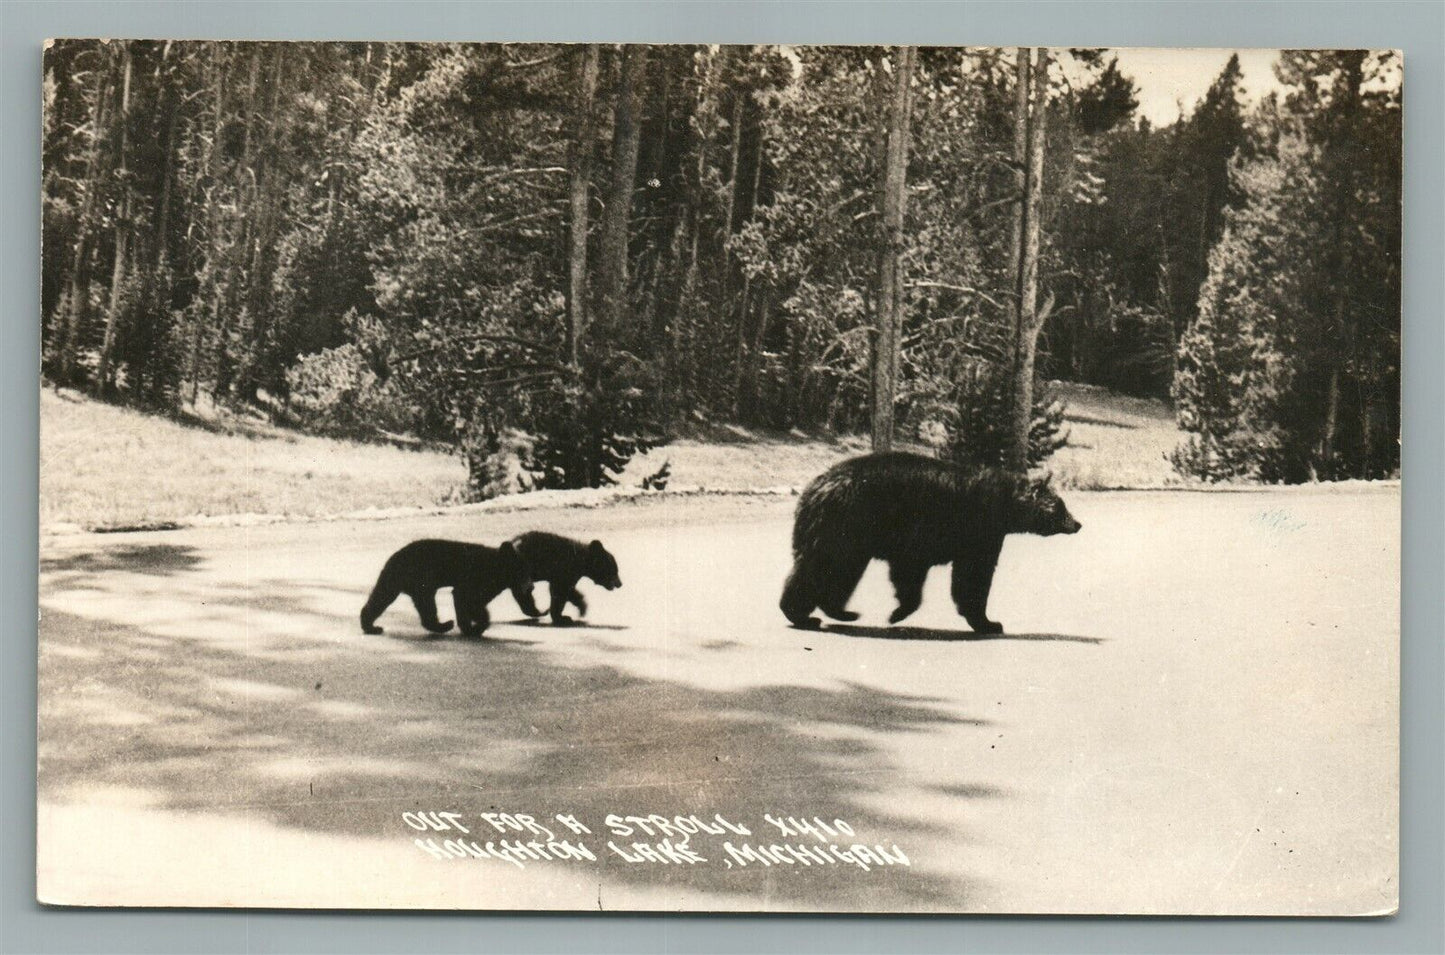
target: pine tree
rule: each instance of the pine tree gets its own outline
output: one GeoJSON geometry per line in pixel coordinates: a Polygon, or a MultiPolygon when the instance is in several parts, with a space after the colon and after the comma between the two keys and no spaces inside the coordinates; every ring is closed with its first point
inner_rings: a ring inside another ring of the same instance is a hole
{"type": "Polygon", "coordinates": [[[1243,206],[1228,213],[1223,235],[1209,255],[1209,272],[1198,300],[1198,315],[1181,340],[1173,392],[1179,424],[1190,435],[1172,457],[1178,470],[1210,480],[1247,479],[1274,482],[1303,480],[1310,466],[1298,426],[1301,343],[1309,339],[1316,310],[1310,293],[1320,251],[1309,221],[1318,204],[1318,185],[1309,169],[1310,148],[1296,139],[1280,143],[1279,156],[1251,161],[1236,168],[1234,183],[1243,193],[1243,206]]]}

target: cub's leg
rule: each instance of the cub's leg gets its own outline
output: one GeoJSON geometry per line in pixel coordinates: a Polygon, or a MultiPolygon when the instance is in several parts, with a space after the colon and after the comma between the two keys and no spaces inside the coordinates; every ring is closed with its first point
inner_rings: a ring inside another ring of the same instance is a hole
{"type": "Polygon", "coordinates": [[[818,604],[814,589],[819,572],[816,567],[816,562],[805,556],[798,556],[785,583],[779,606],[785,616],[793,626],[805,629],[819,629],[820,619],[811,615],[818,604]]]}
{"type": "Polygon", "coordinates": [[[975,632],[982,634],[1003,633],[1003,625],[986,617],[986,608],[998,557],[1002,545],[1000,541],[994,545],[982,547],[955,560],[952,571],[952,595],[959,613],[964,617],[975,632]]]}
{"type": "Polygon", "coordinates": [[[393,603],[401,592],[393,585],[384,573],[373,589],[360,614],[360,621],[363,632],[370,635],[383,634],[384,628],[375,625],[375,620],[393,603]]]}
{"type": "Polygon", "coordinates": [[[458,623],[462,633],[468,637],[479,637],[486,629],[490,622],[489,613],[479,594],[471,591],[454,589],[453,595],[458,623]]]}
{"type": "Polygon", "coordinates": [[[574,587],[566,600],[577,608],[579,617],[587,615],[587,602],[580,592],[574,587]]]}
{"type": "Polygon", "coordinates": [[[555,625],[567,625],[575,622],[565,614],[566,607],[575,588],[577,582],[576,578],[565,580],[553,580],[549,584],[551,598],[550,613],[552,621],[555,625]]]}
{"type": "Polygon", "coordinates": [[[435,599],[435,593],[431,591],[420,591],[410,595],[425,629],[433,633],[440,634],[450,631],[454,625],[452,621],[442,622],[438,620],[435,599]]]}
{"type": "Polygon", "coordinates": [[[536,605],[533,595],[533,589],[534,583],[529,581],[525,586],[518,585],[511,588],[511,594],[521,610],[527,616],[533,618],[541,617],[544,613],[536,605]]]}
{"type": "Polygon", "coordinates": [[[906,561],[895,561],[890,564],[890,578],[894,587],[898,602],[898,606],[889,617],[889,622],[896,624],[914,613],[921,605],[923,589],[929,568],[928,566],[906,561]]]}
{"type": "Polygon", "coordinates": [[[824,574],[819,587],[820,598],[819,607],[825,615],[839,621],[853,621],[858,619],[859,614],[845,609],[847,604],[867,567],[869,560],[868,556],[843,555],[834,557],[826,562],[824,574]]]}

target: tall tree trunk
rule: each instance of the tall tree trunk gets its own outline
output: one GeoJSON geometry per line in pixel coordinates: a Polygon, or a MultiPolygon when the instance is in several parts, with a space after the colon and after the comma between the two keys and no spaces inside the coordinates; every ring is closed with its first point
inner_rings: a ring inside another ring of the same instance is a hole
{"type": "Polygon", "coordinates": [[[1340,381],[1341,374],[1338,359],[1331,369],[1327,396],[1326,411],[1320,450],[1321,466],[1324,478],[1330,481],[1337,476],[1334,460],[1341,388],[1340,381]]]}
{"type": "MultiPolygon", "coordinates": [[[[747,327],[752,283],[750,276],[745,275],[736,327],[733,417],[739,420],[744,410],[744,394],[749,363],[747,327]]],[[[751,181],[747,216],[751,219],[757,206],[763,153],[763,131],[760,122],[757,131],[753,173],[751,181]]]]}
{"type": "MultiPolygon", "coordinates": [[[[657,143],[657,178],[668,196],[667,215],[671,217],[666,250],[660,252],[655,284],[655,306],[651,311],[652,320],[647,327],[659,361],[663,382],[671,382],[674,354],[671,345],[671,330],[677,315],[684,271],[683,260],[688,218],[685,186],[680,194],[675,187],[683,178],[690,143],[688,135],[690,105],[686,97],[679,97],[675,89],[678,53],[663,57],[658,83],[661,91],[657,143]]],[[[664,388],[665,397],[671,400],[671,393],[664,388]]]]}
{"type": "Polygon", "coordinates": [[[1029,48],[1016,48],[1013,148],[1013,180],[1019,196],[1018,202],[1011,204],[1011,242],[1013,293],[1013,312],[1015,341],[1018,340],[1021,323],[1023,216],[1027,186],[1028,136],[1028,115],[1031,78],[1031,52],[1029,48]]]}
{"type": "Polygon", "coordinates": [[[720,306],[725,317],[731,308],[732,283],[732,255],[727,243],[732,234],[733,221],[737,205],[737,196],[740,185],[739,167],[741,156],[741,130],[744,112],[744,94],[740,89],[735,91],[730,125],[731,133],[729,160],[729,176],[719,238],[721,256],[719,273],[721,282],[720,306]]]}
{"type": "Polygon", "coordinates": [[[130,99],[133,65],[129,42],[120,41],[122,61],[122,89],[118,121],[120,132],[117,148],[117,169],[121,183],[122,196],[115,224],[115,247],[109,301],[103,339],[94,391],[97,397],[109,389],[113,372],[114,350],[120,310],[122,290],[126,280],[128,252],[132,227],[130,216],[132,185],[130,181],[129,160],[129,139],[130,99]]]}
{"type": "Polygon", "coordinates": [[[760,417],[759,411],[762,404],[759,383],[762,367],[764,346],[770,323],[772,303],[772,289],[770,285],[764,285],[758,304],[758,315],[747,356],[747,370],[745,380],[745,392],[748,397],[749,414],[755,419],[760,417]]]}
{"type": "Polygon", "coordinates": [[[271,313],[271,283],[268,278],[273,270],[279,220],[280,202],[284,188],[282,164],[282,123],[281,94],[286,85],[287,44],[270,46],[274,58],[270,67],[268,115],[265,119],[264,144],[255,159],[255,198],[251,217],[254,221],[249,264],[245,278],[248,294],[249,330],[250,342],[244,344],[243,362],[237,382],[238,397],[250,402],[257,401],[260,388],[272,384],[268,381],[274,336],[271,313]]]}
{"type": "MultiPolygon", "coordinates": [[[[213,370],[214,398],[230,399],[239,357],[232,345],[232,329],[238,316],[236,289],[246,287],[248,254],[256,242],[259,182],[256,177],[257,157],[258,89],[262,54],[265,47],[261,44],[253,44],[244,116],[241,165],[234,177],[237,198],[238,236],[227,258],[228,264],[224,287],[233,307],[218,312],[217,345],[213,370]]],[[[250,305],[248,296],[239,299],[243,306],[250,305]]]]}
{"type": "Polygon", "coordinates": [[[153,232],[147,266],[152,277],[150,287],[145,294],[148,337],[153,344],[144,373],[146,387],[145,400],[156,408],[173,403],[169,388],[174,384],[172,346],[169,336],[171,325],[171,302],[175,290],[169,245],[171,213],[176,174],[176,143],[180,112],[179,93],[173,80],[167,73],[167,61],[171,54],[172,44],[167,42],[157,65],[154,78],[158,106],[166,120],[159,154],[161,191],[154,210],[153,232]]]}
{"type": "MultiPolygon", "coordinates": [[[[1356,161],[1345,161],[1336,220],[1340,233],[1340,254],[1342,261],[1339,273],[1341,285],[1337,307],[1336,328],[1341,354],[1336,356],[1336,376],[1340,365],[1346,364],[1353,369],[1353,376],[1363,391],[1365,378],[1374,370],[1360,353],[1360,324],[1350,305],[1355,296],[1357,267],[1351,246],[1355,240],[1355,227],[1359,221],[1356,193],[1356,161]]],[[[1346,90],[1342,105],[1342,135],[1337,136],[1344,148],[1353,150],[1360,139],[1362,89],[1366,51],[1354,50],[1345,54],[1344,69],[1346,90]]],[[[1335,470],[1334,477],[1342,477],[1348,474],[1363,478],[1368,477],[1368,426],[1362,430],[1362,457],[1353,465],[1335,470]]]]}
{"type": "Polygon", "coordinates": [[[597,44],[588,44],[581,51],[577,66],[578,101],[571,163],[569,241],[569,280],[567,308],[566,346],[569,366],[577,370],[580,362],[580,342],[586,330],[588,282],[587,248],[589,225],[589,196],[595,126],[593,115],[601,47],[597,44]]]}
{"type": "Polygon", "coordinates": [[[1012,155],[1014,184],[1018,190],[1019,201],[1011,206],[1011,240],[1010,247],[1012,274],[1012,332],[1008,384],[1010,391],[1010,437],[1006,462],[1010,468],[1021,471],[1027,468],[1027,448],[1021,460],[1018,452],[1017,423],[1014,417],[1018,396],[1018,385],[1023,355],[1022,343],[1027,325],[1024,312],[1024,222],[1028,191],[1028,156],[1029,104],[1032,81],[1031,48],[1017,47],[1015,53],[1014,125],[1012,155]]]}
{"type": "MultiPolygon", "coordinates": [[[[675,357],[674,364],[675,386],[677,390],[679,415],[684,403],[698,403],[699,396],[693,386],[695,382],[695,347],[700,306],[697,289],[699,276],[701,235],[704,227],[705,203],[704,187],[708,154],[708,136],[699,121],[690,123],[690,139],[694,143],[695,161],[687,187],[689,198],[687,246],[688,252],[677,314],[673,320],[672,350],[675,357]]],[[[709,97],[714,65],[714,53],[704,50],[693,108],[694,117],[701,117],[709,97]]]]}
{"type": "Polygon", "coordinates": [[[110,119],[110,102],[115,82],[110,71],[106,70],[99,81],[85,173],[85,190],[77,225],[78,232],[68,291],[60,319],[56,346],[58,354],[58,379],[65,384],[73,384],[77,355],[89,312],[90,272],[94,251],[93,233],[97,194],[100,190],[101,168],[101,145],[104,139],[103,132],[110,119]]]}
{"type": "Polygon", "coordinates": [[[1032,69],[1032,96],[1028,119],[1028,161],[1022,225],[1018,337],[1016,343],[1012,431],[1008,466],[1021,474],[1028,466],[1033,400],[1033,386],[1037,341],[1050,308],[1038,309],[1038,267],[1043,188],[1042,184],[1048,96],[1048,51],[1040,47],[1036,52],[1032,69]]]}
{"type": "Polygon", "coordinates": [[[619,333],[626,324],[628,289],[628,243],[632,197],[635,185],[640,133],[640,88],[644,78],[646,47],[629,44],[623,48],[618,94],[614,117],[614,133],[611,178],[608,200],[603,216],[600,273],[603,313],[613,335],[619,333]]]}
{"type": "Polygon", "coordinates": [[[895,47],[892,92],[881,195],[882,228],[876,312],[877,328],[873,355],[871,435],[873,451],[891,451],[894,435],[894,405],[896,396],[903,285],[900,260],[903,242],[902,230],[906,204],[906,171],[910,131],[911,83],[915,54],[914,46],[895,47]]]}
{"type": "Polygon", "coordinates": [[[193,407],[198,400],[202,374],[204,343],[218,323],[222,293],[220,281],[221,258],[219,192],[223,156],[221,142],[224,128],[227,68],[225,47],[219,43],[212,43],[212,81],[215,104],[210,142],[207,147],[206,165],[209,190],[205,195],[206,225],[205,276],[210,296],[209,319],[203,321],[197,309],[192,315],[191,344],[187,372],[191,386],[189,399],[193,407]]]}
{"type": "Polygon", "coordinates": [[[1373,477],[1371,468],[1373,452],[1373,429],[1372,422],[1374,402],[1371,390],[1367,387],[1362,387],[1360,396],[1361,450],[1361,463],[1358,476],[1364,479],[1373,477]]]}

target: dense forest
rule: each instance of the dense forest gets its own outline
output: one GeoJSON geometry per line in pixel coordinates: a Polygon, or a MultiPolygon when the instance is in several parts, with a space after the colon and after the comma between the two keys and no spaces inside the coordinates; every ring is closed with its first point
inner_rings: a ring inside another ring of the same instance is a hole
{"type": "Polygon", "coordinates": [[[964,460],[1025,466],[1042,460],[1062,438],[1060,405],[1036,383],[1059,378],[1172,400],[1187,439],[1173,457],[1181,473],[1211,480],[1297,481],[1392,475],[1399,465],[1401,66],[1396,53],[1285,50],[1276,69],[1279,91],[1247,105],[1237,58],[1229,61],[1198,106],[1162,129],[1137,116],[1137,86],[1105,51],[929,48],[178,42],[57,40],[45,52],[43,160],[43,373],[47,382],[169,414],[210,406],[247,408],[315,432],[444,442],[467,457],[475,497],[528,487],[606,484],[634,451],[709,420],[772,428],[872,432],[875,446],[925,442],[964,460]]]}

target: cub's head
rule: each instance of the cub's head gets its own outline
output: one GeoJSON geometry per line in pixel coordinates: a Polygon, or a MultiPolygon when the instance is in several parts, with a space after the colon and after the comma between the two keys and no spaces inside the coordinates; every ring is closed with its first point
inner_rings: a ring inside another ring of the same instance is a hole
{"type": "Polygon", "coordinates": [[[1015,533],[1027,533],[1046,536],[1077,533],[1082,526],[1070,513],[1062,500],[1050,485],[1050,474],[1041,478],[1019,479],[1009,530],[1015,533]]]}
{"type": "Polygon", "coordinates": [[[618,566],[614,557],[607,551],[599,540],[593,540],[587,547],[587,576],[601,586],[610,591],[621,587],[622,583],[618,574],[618,566]]]}
{"type": "Polygon", "coordinates": [[[509,587],[518,586],[523,586],[530,582],[524,563],[520,555],[512,543],[508,541],[501,544],[497,551],[497,563],[503,579],[509,587]]]}

